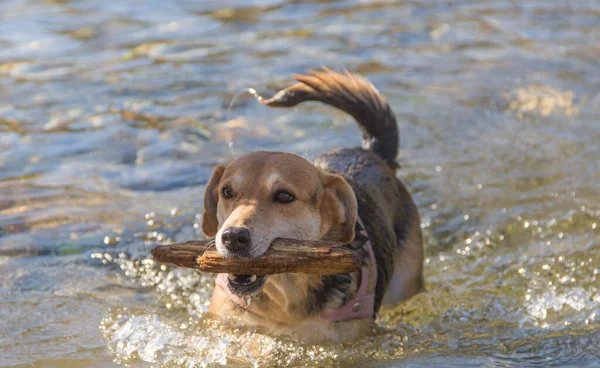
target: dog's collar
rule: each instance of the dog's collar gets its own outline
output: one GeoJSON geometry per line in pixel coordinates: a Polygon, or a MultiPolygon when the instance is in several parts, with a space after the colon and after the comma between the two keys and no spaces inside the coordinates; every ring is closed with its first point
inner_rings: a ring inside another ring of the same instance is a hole
{"type": "Polygon", "coordinates": [[[375,314],[375,292],[377,280],[377,270],[376,261],[372,245],[365,227],[361,219],[357,218],[356,234],[355,240],[349,245],[356,249],[362,246],[368,253],[368,259],[365,265],[361,268],[360,277],[360,284],[358,289],[354,298],[335,310],[327,312],[323,316],[327,319],[333,322],[343,322],[358,319],[373,318],[375,314]]]}
{"type": "MultiPolygon", "coordinates": [[[[355,230],[355,239],[348,245],[353,249],[357,250],[364,247],[368,254],[368,259],[360,272],[360,283],[358,289],[354,298],[335,310],[326,312],[322,315],[324,318],[333,322],[344,322],[357,319],[373,318],[375,314],[375,292],[377,280],[377,270],[376,261],[372,245],[365,227],[361,219],[357,217],[357,222],[355,230]]],[[[222,289],[235,304],[250,312],[254,303],[249,298],[248,302],[233,294],[227,286],[227,274],[219,274],[216,279],[216,286],[222,289]]]]}

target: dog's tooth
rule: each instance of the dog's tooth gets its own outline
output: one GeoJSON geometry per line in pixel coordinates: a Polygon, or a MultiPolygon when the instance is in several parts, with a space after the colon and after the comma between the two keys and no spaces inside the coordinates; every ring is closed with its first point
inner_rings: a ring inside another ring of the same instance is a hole
{"type": "Polygon", "coordinates": [[[257,276],[256,275],[252,275],[250,279],[250,281],[251,283],[257,280],[257,276]]]}
{"type": "Polygon", "coordinates": [[[249,306],[251,303],[252,298],[249,296],[246,301],[247,305],[249,306]]]}

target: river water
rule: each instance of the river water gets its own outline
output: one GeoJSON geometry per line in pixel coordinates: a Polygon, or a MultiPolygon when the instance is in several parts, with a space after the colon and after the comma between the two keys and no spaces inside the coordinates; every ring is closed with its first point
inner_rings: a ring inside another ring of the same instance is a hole
{"type": "Polygon", "coordinates": [[[559,1],[283,1],[155,1],[14,0],[0,2],[0,366],[79,367],[213,366],[223,364],[266,366],[355,366],[360,367],[489,366],[505,367],[600,366],[600,3],[595,0],[559,1]],[[212,275],[155,264],[148,257],[154,245],[198,238],[203,190],[213,166],[255,149],[288,150],[309,158],[332,147],[359,145],[359,131],[348,116],[316,103],[291,110],[270,110],[243,93],[227,112],[234,95],[249,86],[266,96],[289,84],[291,74],[322,66],[363,72],[387,97],[398,117],[402,137],[399,176],[409,185],[421,212],[426,244],[426,278],[428,292],[380,313],[381,334],[344,345],[305,346],[244,331],[228,331],[207,324],[203,317],[212,289],[212,275]],[[263,356],[251,355],[258,341],[263,356]]]}

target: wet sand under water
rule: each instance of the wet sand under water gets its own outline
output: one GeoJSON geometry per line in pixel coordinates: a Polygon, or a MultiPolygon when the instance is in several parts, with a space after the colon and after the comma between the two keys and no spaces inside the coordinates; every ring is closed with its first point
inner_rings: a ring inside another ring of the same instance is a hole
{"type": "Polygon", "coordinates": [[[232,355],[258,366],[463,367],[600,366],[600,97],[598,63],[600,32],[600,8],[597,2],[484,1],[372,2],[367,1],[297,2],[279,0],[215,2],[209,1],[90,2],[77,0],[3,2],[0,11],[0,366],[73,367],[216,366],[232,355]],[[225,112],[236,93],[250,86],[265,96],[290,83],[289,75],[324,65],[358,71],[368,76],[394,107],[402,133],[399,177],[409,185],[420,210],[427,249],[425,270],[428,292],[379,314],[384,333],[342,346],[302,346],[285,340],[207,327],[202,319],[213,287],[211,275],[155,264],[148,257],[153,245],[198,238],[203,189],[214,165],[254,149],[287,150],[309,158],[332,147],[359,145],[359,131],[347,116],[315,103],[291,110],[268,110],[250,97],[237,99],[228,117],[225,112]],[[265,355],[259,359],[249,358],[249,342],[257,339],[265,355]]]}

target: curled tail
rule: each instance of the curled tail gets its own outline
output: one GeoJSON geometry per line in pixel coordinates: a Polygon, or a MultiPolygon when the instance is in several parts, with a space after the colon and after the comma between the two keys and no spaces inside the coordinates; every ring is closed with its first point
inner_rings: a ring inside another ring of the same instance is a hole
{"type": "Polygon", "coordinates": [[[291,107],[305,101],[318,101],[330,105],[346,112],[355,119],[363,134],[362,145],[364,149],[372,151],[388,163],[392,169],[397,168],[396,157],[398,153],[399,139],[399,134],[395,116],[385,99],[367,79],[357,74],[347,72],[341,74],[325,68],[321,71],[312,71],[307,75],[293,75],[298,83],[280,91],[271,98],[260,102],[271,107],[291,107]]]}

